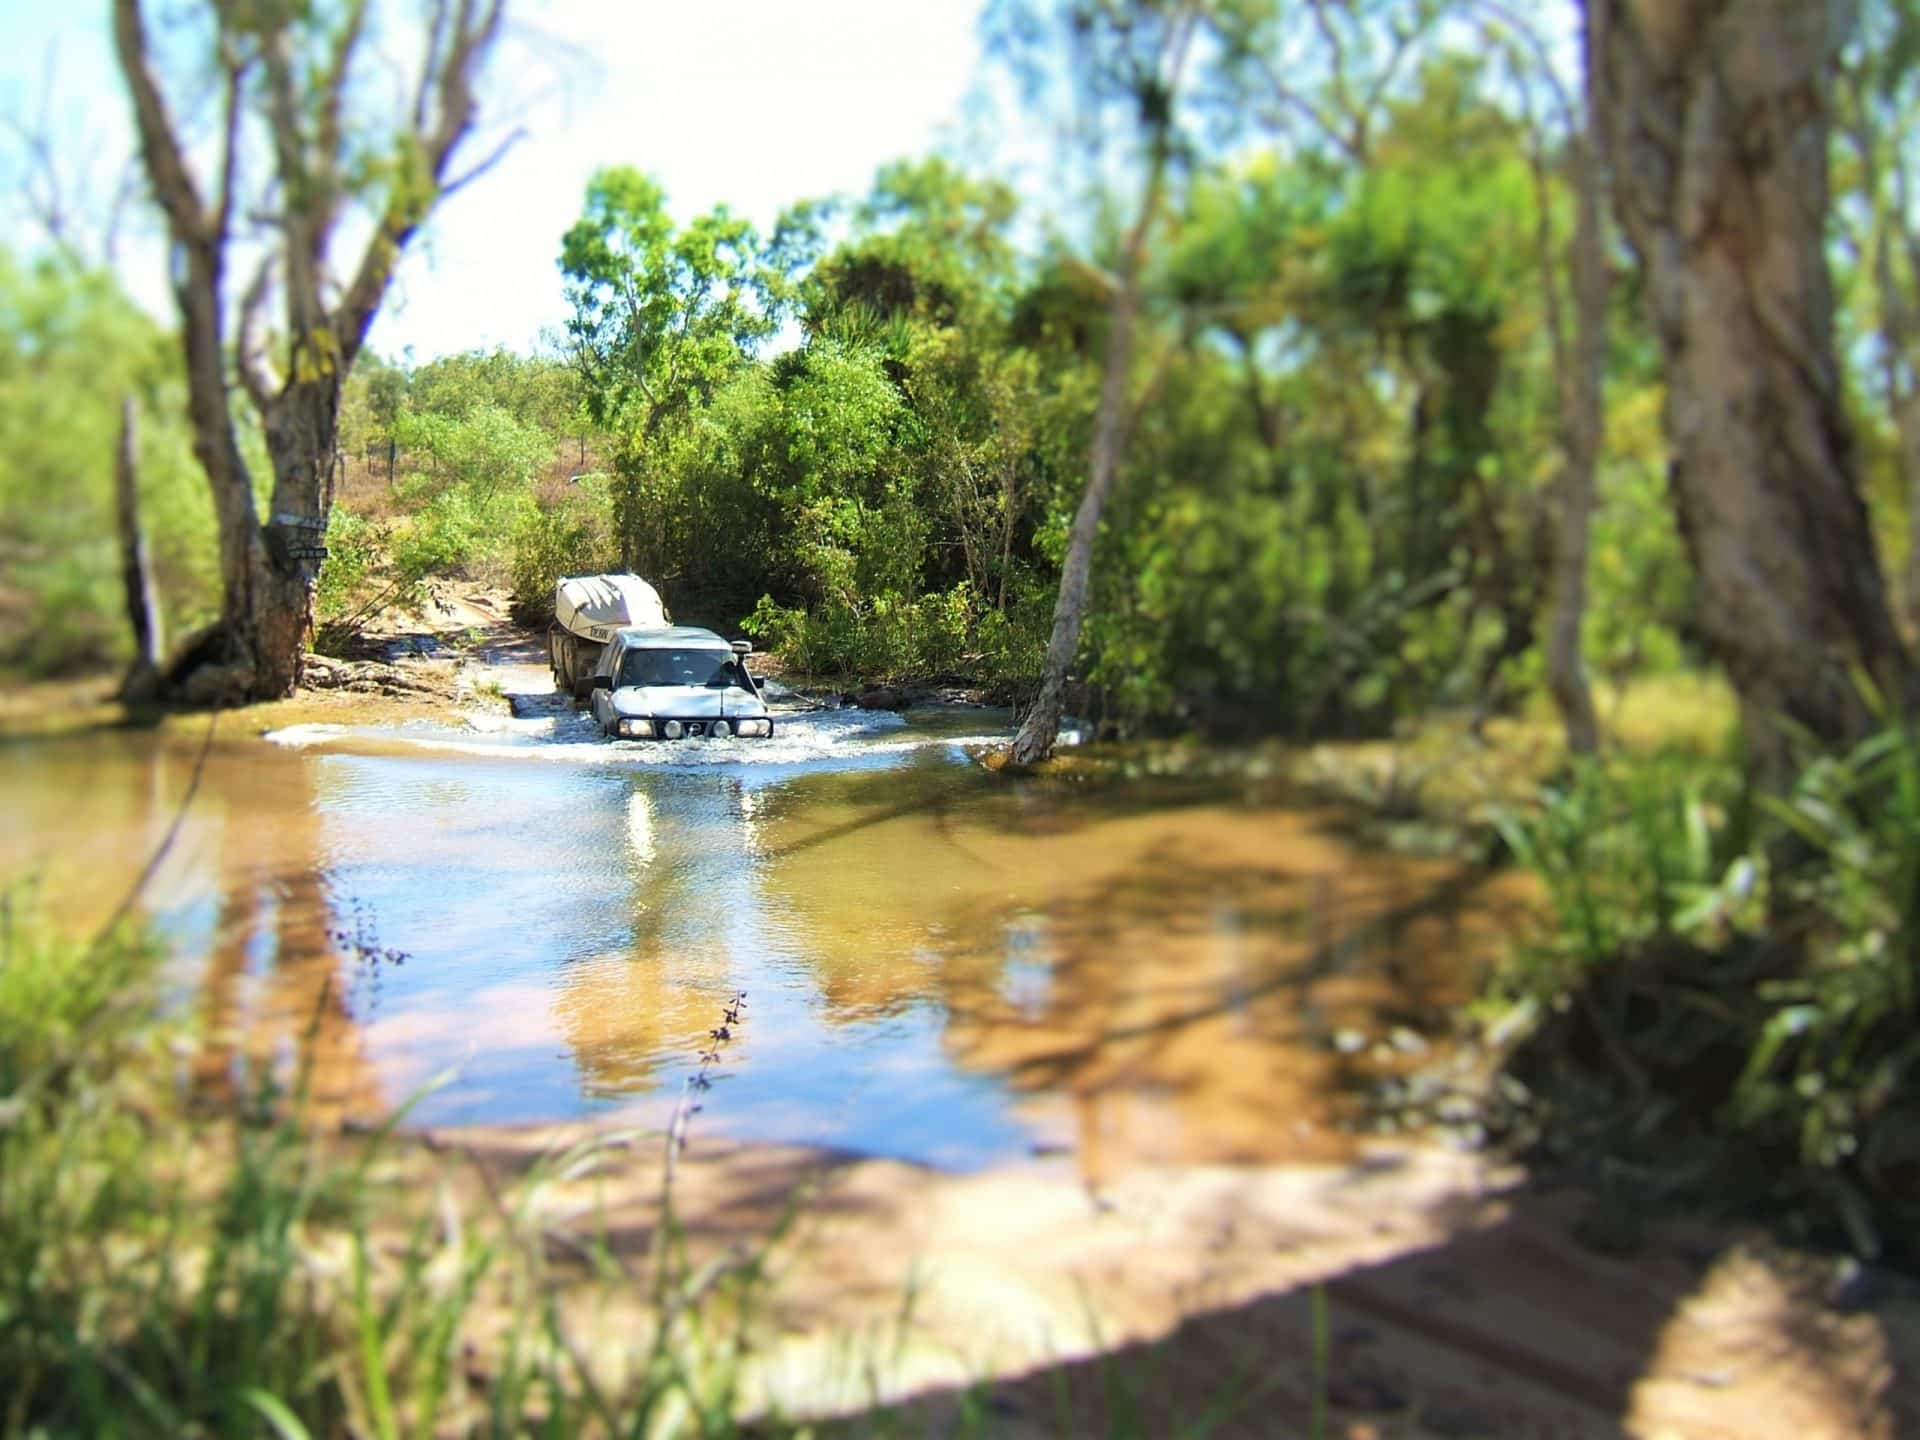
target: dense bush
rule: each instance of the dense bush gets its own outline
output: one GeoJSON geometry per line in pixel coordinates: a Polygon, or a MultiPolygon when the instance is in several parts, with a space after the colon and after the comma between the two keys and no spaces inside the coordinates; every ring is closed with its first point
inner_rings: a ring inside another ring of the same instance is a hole
{"type": "Polygon", "coordinates": [[[888,679],[954,676],[981,678],[991,683],[1015,681],[1038,673],[1039,648],[1026,657],[1013,653],[1020,644],[1007,617],[997,611],[983,610],[966,581],[949,591],[910,599],[889,592],[857,606],[834,600],[806,609],[779,606],[766,596],[741,627],[785,656],[804,671],[888,679]]]}
{"type": "Polygon", "coordinates": [[[119,570],[113,468],[123,397],[136,402],[140,501],[167,634],[178,635],[209,618],[217,606],[212,506],[183,424],[178,353],[170,338],[123,295],[111,279],[54,260],[27,267],[0,249],[0,667],[41,673],[89,668],[122,660],[132,651],[119,570]]]}
{"type": "Polygon", "coordinates": [[[1584,766],[1503,827],[1515,855],[1545,883],[1550,930],[1502,975],[1506,993],[1543,1017],[1510,1066],[1541,1101],[1528,1118],[1543,1151],[1606,1185],[1631,1175],[1629,1190],[1608,1189],[1613,1202],[1633,1208],[1665,1197],[1785,1221],[1803,1235],[1913,1260],[1920,1209],[1920,1049],[1915,970],[1920,961],[1920,736],[1897,724],[1844,755],[1813,758],[1789,794],[1755,800],[1737,754],[1713,766],[1677,755],[1584,766]]]}
{"type": "Polygon", "coordinates": [[[582,485],[550,500],[537,498],[521,510],[511,534],[509,574],[516,614],[528,623],[542,623],[550,617],[557,581],[569,575],[597,573],[614,569],[618,561],[608,532],[607,513],[603,487],[582,485]]]}
{"type": "Polygon", "coordinates": [[[330,514],[326,536],[328,555],[317,576],[315,591],[315,619],[322,627],[349,620],[368,599],[373,580],[385,554],[386,528],[337,505],[330,514]]]}

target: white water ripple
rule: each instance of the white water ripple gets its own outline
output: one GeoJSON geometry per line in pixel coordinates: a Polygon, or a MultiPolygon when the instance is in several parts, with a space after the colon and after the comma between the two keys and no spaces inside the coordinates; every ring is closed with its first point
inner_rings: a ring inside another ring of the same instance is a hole
{"type": "Polygon", "coordinates": [[[604,737],[589,714],[522,718],[488,714],[470,715],[461,731],[427,725],[386,728],[312,724],[294,725],[266,733],[268,742],[295,748],[353,749],[364,744],[501,759],[536,760],[575,765],[692,769],[745,765],[797,765],[905,754],[929,748],[987,746],[1006,742],[1006,731],[912,733],[904,716],[882,711],[840,710],[775,716],[775,734],[769,739],[686,739],[678,741],[612,740],[604,737]]]}

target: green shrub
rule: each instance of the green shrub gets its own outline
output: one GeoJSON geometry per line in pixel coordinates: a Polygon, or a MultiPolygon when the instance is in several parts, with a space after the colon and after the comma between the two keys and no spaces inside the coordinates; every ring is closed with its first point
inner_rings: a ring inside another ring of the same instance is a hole
{"type": "Polygon", "coordinates": [[[1753,803],[1737,754],[1709,763],[1678,755],[1581,766],[1526,816],[1507,816],[1500,827],[1515,855],[1546,887],[1548,933],[1518,952],[1496,981],[1501,994],[1536,1006],[1545,1023],[1512,1057],[1513,1073],[1547,1097],[1545,1138],[1563,1159],[1638,1175],[1641,1193],[1655,1189],[1650,1173],[1691,1202],[1783,1220],[1794,1233],[1912,1257],[1920,1214],[1920,1026],[1916,1026],[1916,965],[1920,963],[1920,738],[1898,723],[1842,755],[1813,758],[1789,792],[1753,803]]]}
{"type": "Polygon", "coordinates": [[[139,504],[168,643],[217,613],[219,584],[212,503],[205,478],[195,460],[183,406],[183,370],[178,344],[104,272],[88,272],[51,257],[29,263],[0,248],[0,667],[32,673],[71,672],[126,660],[132,650],[117,550],[114,460],[123,399],[137,401],[139,504]]]}
{"type": "Polygon", "coordinates": [[[1919,1028],[1916,1023],[1916,965],[1920,963],[1920,740],[1907,725],[1897,723],[1842,756],[1818,758],[1806,768],[1790,796],[1768,802],[1768,811],[1806,850],[1778,874],[1781,908],[1795,918],[1800,961],[1793,975],[1761,984],[1767,1016],[1735,1095],[1732,1119],[1742,1127],[1796,1137],[1802,1163],[1830,1179],[1828,1190],[1858,1240],[1869,1231],[1862,1218],[1872,1199],[1900,1195],[1912,1207],[1912,1182],[1920,1168],[1919,1028]]]}
{"type": "Polygon", "coordinates": [[[908,599],[889,591],[858,604],[832,599],[809,610],[780,605],[765,595],[740,627],[803,673],[856,675],[875,680],[961,675],[993,682],[1011,681],[1038,674],[1038,664],[1015,620],[994,610],[982,610],[970,585],[963,581],[948,590],[908,599]]]}
{"type": "Polygon", "coordinates": [[[336,505],[329,515],[326,542],[328,554],[316,580],[314,609],[316,618],[322,625],[347,620],[367,597],[367,591],[384,556],[387,535],[386,528],[336,505]]]}
{"type": "Polygon", "coordinates": [[[1731,764],[1706,765],[1683,754],[1662,754],[1609,766],[1595,761],[1577,761],[1566,779],[1543,787],[1537,807],[1525,814],[1501,813],[1495,821],[1514,857],[1544,882],[1552,928],[1547,937],[1523,952],[1535,962],[1518,983],[1545,999],[1588,967],[1603,966],[1659,940],[1712,943],[1725,937],[1731,923],[1757,924],[1764,913],[1745,780],[1731,764]]]}
{"type": "Polygon", "coordinates": [[[564,576],[610,571],[618,561],[608,530],[603,496],[597,491],[571,492],[554,504],[534,502],[523,509],[511,533],[509,572],[516,614],[533,621],[550,617],[556,583],[564,576]]]}

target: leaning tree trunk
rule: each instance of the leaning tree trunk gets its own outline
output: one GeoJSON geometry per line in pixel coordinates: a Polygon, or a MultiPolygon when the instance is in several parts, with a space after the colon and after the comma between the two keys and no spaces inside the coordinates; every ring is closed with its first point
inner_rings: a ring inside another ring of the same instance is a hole
{"type": "Polygon", "coordinates": [[[1618,214],[1644,270],[1649,315],[1664,358],[1671,489],[1682,533],[1699,578],[1702,631],[1737,691],[1757,765],[1777,779],[1789,764],[1784,718],[1827,745],[1845,744],[1873,723],[1852,672],[1863,671],[1901,706],[1915,698],[1913,666],[1895,630],[1865,506],[1833,337],[1833,299],[1823,240],[1829,205],[1828,153],[1835,60],[1852,18],[1846,0],[1623,0],[1609,6],[1601,69],[1618,214]]]}
{"type": "Polygon", "coordinates": [[[1052,754],[1063,712],[1067,674],[1076,653],[1089,594],[1094,541],[1119,468],[1128,416],[1132,333],[1139,302],[1139,245],[1125,254],[1111,313],[1103,382],[1093,433],[1089,481],[1069,534],[1041,687],[1012,745],[1010,759],[1017,765],[1029,765],[1052,754]]]}
{"type": "Polygon", "coordinates": [[[1909,628],[1920,633],[1920,389],[1909,379],[1907,391],[1896,400],[1896,422],[1907,509],[1908,553],[1904,576],[1905,614],[1909,628]]]}
{"type": "Polygon", "coordinates": [[[1142,300],[1142,280],[1149,240],[1158,218],[1174,149],[1174,98],[1202,12],[1198,5],[1174,6],[1150,71],[1132,76],[1146,147],[1146,171],[1138,211],[1122,242],[1113,284],[1102,386],[1094,423],[1088,482],[1069,534],[1040,689],[1010,748],[1009,759],[1024,766],[1049,757],[1057,740],[1068,672],[1074,660],[1089,596],[1093,549],[1106,503],[1115,482],[1135,407],[1130,396],[1133,331],[1142,300]]]}

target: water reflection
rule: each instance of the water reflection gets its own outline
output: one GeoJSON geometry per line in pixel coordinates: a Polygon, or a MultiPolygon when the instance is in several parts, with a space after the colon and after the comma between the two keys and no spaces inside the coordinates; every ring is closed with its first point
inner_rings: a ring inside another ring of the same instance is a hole
{"type": "Polygon", "coordinates": [[[735,776],[628,777],[622,884],[612,899],[625,903],[630,920],[624,945],[570,964],[561,972],[551,1011],[574,1056],[586,1095],[616,1099],[650,1088],[667,1071],[689,1064],[736,985],[736,929],[752,906],[749,829],[742,782],[735,776]]]}
{"type": "Polygon", "coordinates": [[[373,1064],[353,1000],[377,995],[382,961],[362,959],[361,949],[375,943],[361,916],[352,916],[359,932],[349,932],[330,892],[318,841],[319,811],[313,800],[310,766],[294,764],[277,773],[276,806],[280,819],[269,846],[229,803],[221,806],[217,870],[221,877],[213,936],[198,983],[195,1007],[202,1042],[193,1067],[194,1088],[201,1097],[224,1104],[273,1077],[291,1080],[317,1123],[335,1123],[351,1115],[381,1113],[392,1103],[373,1064]]]}
{"type": "MultiPolygon", "coordinates": [[[[1227,1160],[1335,1154],[1341,1061],[1327,1039],[1340,1026],[1382,1035],[1391,1024],[1460,1002],[1518,902],[1511,888],[1442,864],[1363,856],[1278,796],[1156,791],[1086,793],[1007,783],[964,763],[947,744],[906,744],[894,733],[887,746],[795,764],[612,767],[395,749],[299,751],[236,740],[219,745],[152,901],[162,927],[205,962],[187,978],[208,1041],[196,1077],[209,1093],[228,1094],[249,1062],[308,1068],[322,1115],[376,1114],[452,1071],[416,1112],[423,1121],[568,1119],[617,1109],[664,1114],[729,994],[749,992],[748,1018],[728,1048],[704,1123],[745,1136],[821,1143],[964,1167],[1046,1144],[1072,1146],[1092,1179],[1140,1158],[1227,1160]]],[[[9,873],[37,867],[86,914],[136,870],[177,809],[192,746],[125,734],[11,745],[0,751],[0,793],[10,814],[0,858],[9,873]],[[85,884],[62,880],[62,858],[85,854],[85,884]]]]}

